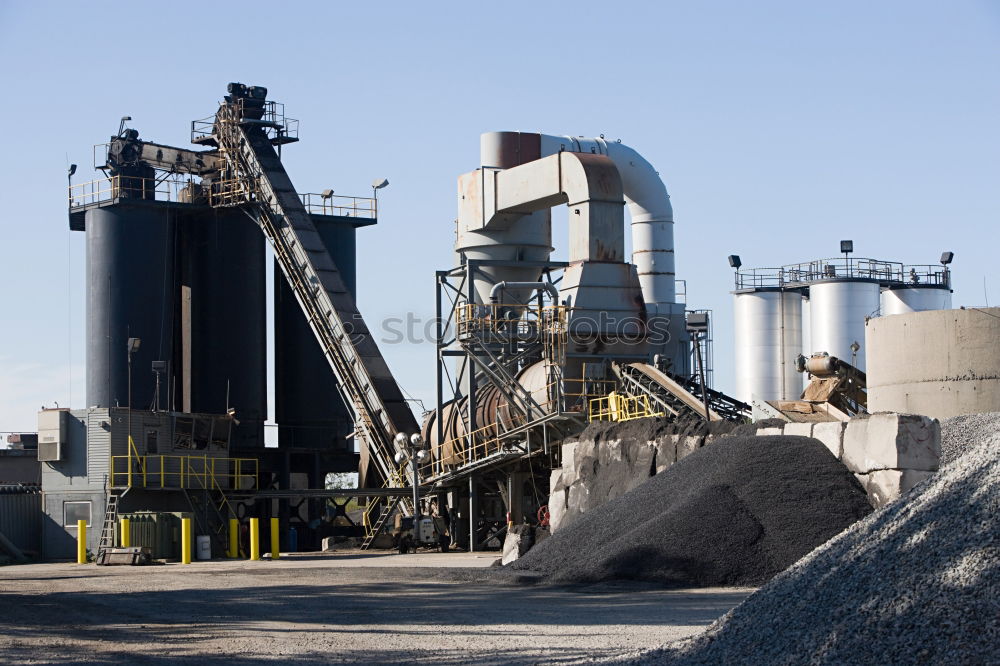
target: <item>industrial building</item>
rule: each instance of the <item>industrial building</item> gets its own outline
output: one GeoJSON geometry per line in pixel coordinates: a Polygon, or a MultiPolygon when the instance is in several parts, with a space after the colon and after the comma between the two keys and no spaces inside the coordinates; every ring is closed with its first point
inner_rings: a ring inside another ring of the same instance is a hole
{"type": "Polygon", "coordinates": [[[378,222],[377,181],[371,198],[298,193],[281,164],[282,149],[298,141],[298,124],[260,87],[232,83],[214,115],[191,123],[191,149],[148,141],[122,117],[116,134],[95,148],[95,164],[107,177],[69,187],[70,227],[87,235],[87,409],[44,410],[39,416],[39,460],[43,461],[46,556],[70,557],[78,518],[89,521],[88,546],[96,553],[112,547],[121,514],[168,523],[190,516],[216,556],[247,548],[246,518],[277,518],[283,549],[316,549],[324,536],[352,535],[371,548],[401,518],[433,513],[449,543],[471,551],[498,546],[511,524],[547,524],[551,471],[563,465],[561,443],[594,421],[660,417],[676,421],[748,421],[752,416],[841,421],[865,410],[866,325],[873,316],[951,308],[950,252],[935,267],[853,257],[850,241],[841,244],[844,257],[764,269],[743,269],[738,255],[730,256],[735,275],[737,397],[712,389],[711,313],[690,308],[677,297],[671,199],[655,168],[635,148],[603,139],[501,131],[480,136],[480,165],[458,176],[454,264],[436,272],[436,406],[418,423],[383,357],[356,301],[355,231],[378,222]],[[274,335],[277,447],[265,447],[267,335],[274,335]],[[325,489],[328,473],[357,471],[358,489],[325,489]],[[565,205],[569,212],[568,238],[552,238],[551,209],[565,205]],[[274,285],[266,284],[265,242],[275,255],[274,285]],[[274,292],[274,330],[267,331],[265,295],[274,292]],[[344,506],[357,499],[363,514],[351,520],[344,506]],[[568,261],[552,260],[555,245],[567,248],[568,261]],[[625,256],[626,222],[631,234],[632,256],[625,256]]]}

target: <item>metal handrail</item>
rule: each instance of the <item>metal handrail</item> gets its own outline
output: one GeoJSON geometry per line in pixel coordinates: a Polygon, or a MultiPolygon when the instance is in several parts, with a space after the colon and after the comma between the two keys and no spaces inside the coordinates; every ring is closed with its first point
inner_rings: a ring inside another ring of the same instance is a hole
{"type": "Polygon", "coordinates": [[[318,193],[301,193],[300,197],[307,211],[314,215],[330,215],[370,219],[377,219],[377,199],[373,197],[361,197],[342,195],[334,195],[324,196],[318,193]]]}
{"type": "Polygon", "coordinates": [[[158,179],[116,175],[87,182],[70,185],[68,189],[68,204],[71,209],[107,202],[112,202],[124,199],[176,202],[190,202],[199,192],[194,189],[199,184],[187,178],[174,178],[158,179]]]}
{"type": "Polygon", "coordinates": [[[627,396],[612,392],[606,396],[592,399],[589,404],[589,421],[607,421],[622,422],[642,418],[663,416],[665,412],[653,410],[648,396],[627,396]]]}
{"type": "Polygon", "coordinates": [[[905,265],[901,263],[867,258],[837,257],[775,267],[741,269],[736,272],[735,281],[736,289],[802,287],[812,283],[833,280],[848,280],[852,279],[876,281],[885,286],[921,285],[950,286],[950,271],[946,266],[928,265],[905,265]]]}
{"type": "Polygon", "coordinates": [[[109,480],[113,487],[133,487],[171,489],[222,489],[225,482],[230,483],[230,488],[238,489],[245,477],[252,477],[254,489],[259,487],[259,461],[255,458],[237,458],[201,456],[166,455],[120,455],[111,457],[109,480]]]}

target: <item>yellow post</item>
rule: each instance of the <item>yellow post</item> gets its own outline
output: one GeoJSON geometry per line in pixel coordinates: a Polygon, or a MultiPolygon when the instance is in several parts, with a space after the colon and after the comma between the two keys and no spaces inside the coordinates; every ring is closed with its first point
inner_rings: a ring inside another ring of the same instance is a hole
{"type": "Polygon", "coordinates": [[[190,564],[192,560],[192,527],[190,518],[182,518],[182,564],[190,564]]]}
{"type": "Polygon", "coordinates": [[[239,521],[235,518],[231,518],[229,521],[229,558],[237,558],[239,554],[238,540],[239,526],[239,521]]]}
{"type": "Polygon", "coordinates": [[[260,560],[259,526],[259,518],[250,518],[250,560],[260,560]]]}
{"type": "Polygon", "coordinates": [[[272,560],[276,560],[280,558],[279,535],[279,518],[270,518],[270,525],[271,555],[272,560]]]}
{"type": "Polygon", "coordinates": [[[87,559],[86,534],[87,529],[86,524],[86,520],[78,520],[77,523],[78,534],[77,553],[77,564],[87,564],[87,559]]]}
{"type": "Polygon", "coordinates": [[[124,548],[130,547],[130,519],[124,517],[120,519],[120,546],[124,548]]]}

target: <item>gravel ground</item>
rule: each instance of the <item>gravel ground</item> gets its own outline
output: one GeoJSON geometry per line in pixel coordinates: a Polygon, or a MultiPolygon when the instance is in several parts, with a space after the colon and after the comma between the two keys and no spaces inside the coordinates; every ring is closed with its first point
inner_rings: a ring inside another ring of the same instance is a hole
{"type": "Polygon", "coordinates": [[[475,574],[494,561],[496,554],[453,554],[379,555],[361,552],[289,557],[279,562],[215,562],[141,567],[97,567],[93,565],[47,564],[0,567],[0,608],[4,612],[0,634],[0,664],[191,664],[196,666],[235,663],[319,664],[325,663],[520,664],[601,657],[660,644],[665,637],[680,638],[696,633],[744,599],[751,589],[666,590],[634,585],[565,587],[486,584],[475,574]],[[456,573],[473,582],[456,582],[456,573]]]}
{"type": "Polygon", "coordinates": [[[593,509],[530,550],[522,558],[504,568],[503,572],[534,572],[557,582],[594,582],[612,580],[639,580],[671,585],[758,585],[770,579],[818,546],[871,512],[867,496],[854,477],[819,441],[803,437],[767,436],[728,436],[693,453],[629,493],[593,509]]]}
{"type": "Polygon", "coordinates": [[[967,419],[949,424],[956,438],[979,437],[965,442],[966,453],[899,500],[893,502],[820,547],[764,587],[697,638],[617,661],[632,664],[661,663],[676,665],[729,664],[1000,664],[1000,449],[996,415],[983,415],[984,419],[967,419]]]}
{"type": "Polygon", "coordinates": [[[962,415],[945,420],[941,422],[941,466],[947,465],[959,458],[962,454],[966,452],[970,443],[979,442],[994,434],[1000,433],[1000,412],[962,415]]]}

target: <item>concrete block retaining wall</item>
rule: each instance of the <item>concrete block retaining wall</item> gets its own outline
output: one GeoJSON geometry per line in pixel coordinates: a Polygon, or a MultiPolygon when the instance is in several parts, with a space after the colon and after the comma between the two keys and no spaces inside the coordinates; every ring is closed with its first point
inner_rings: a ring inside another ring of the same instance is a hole
{"type": "MultiPolygon", "coordinates": [[[[794,423],[758,429],[757,435],[781,435],[813,437],[822,443],[853,472],[866,491],[873,506],[877,508],[895,499],[937,471],[940,457],[940,427],[937,420],[915,415],[895,414],[877,414],[848,422],[794,423]]],[[[592,439],[573,440],[562,445],[562,466],[552,472],[550,483],[549,511],[552,532],[575,521],[582,514],[639,486],[651,476],[663,472],[672,464],[711,442],[714,436],[664,435],[648,441],[640,441],[609,438],[596,442],[592,439]]]]}

